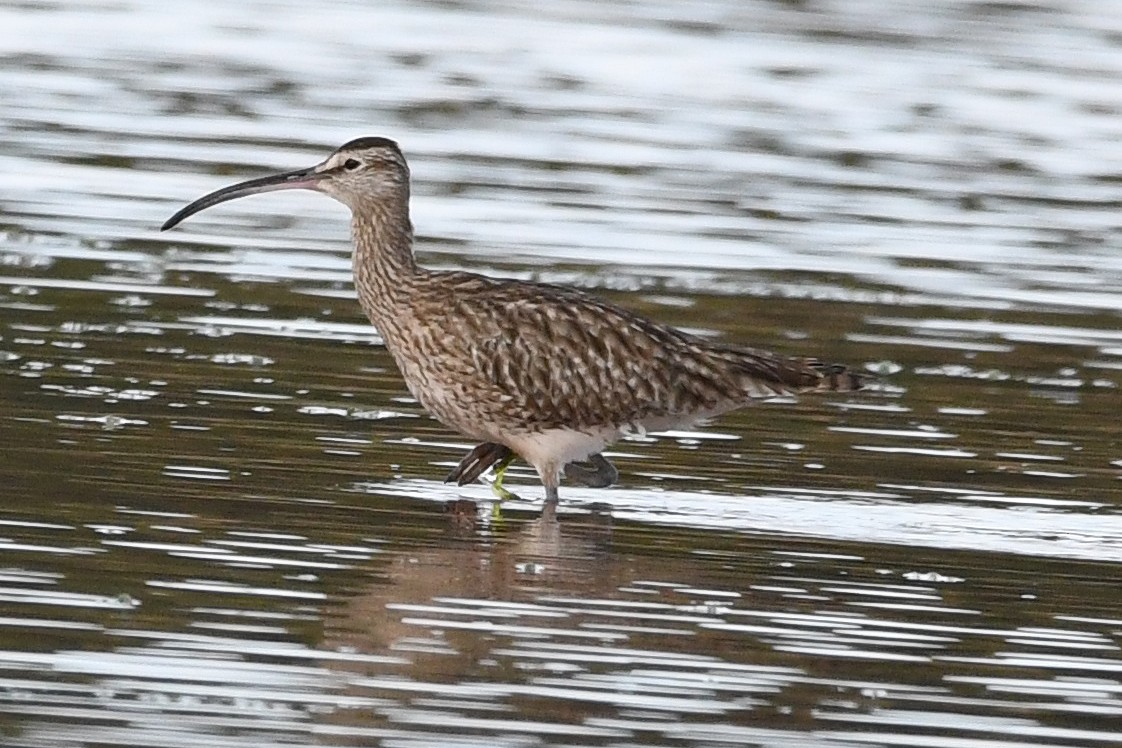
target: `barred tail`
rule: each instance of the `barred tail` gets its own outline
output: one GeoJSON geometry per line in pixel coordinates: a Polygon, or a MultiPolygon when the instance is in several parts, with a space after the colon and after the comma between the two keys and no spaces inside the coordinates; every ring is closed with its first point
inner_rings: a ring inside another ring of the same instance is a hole
{"type": "Polygon", "coordinates": [[[808,359],[803,362],[818,374],[818,381],[810,389],[816,391],[827,391],[848,392],[862,389],[871,380],[870,376],[851,371],[847,366],[838,364],[825,364],[813,359],[808,359]]]}

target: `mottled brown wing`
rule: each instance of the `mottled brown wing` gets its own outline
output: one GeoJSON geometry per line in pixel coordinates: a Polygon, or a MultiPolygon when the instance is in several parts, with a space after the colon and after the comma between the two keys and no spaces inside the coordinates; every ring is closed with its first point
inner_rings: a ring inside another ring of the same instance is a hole
{"type": "Polygon", "coordinates": [[[458,331],[480,376],[509,411],[524,422],[543,428],[635,423],[658,417],[687,417],[723,411],[752,398],[783,394],[816,386],[821,376],[803,362],[752,349],[715,345],[573,290],[527,283],[494,281],[464,274],[450,288],[448,302],[465,328],[458,331]]]}

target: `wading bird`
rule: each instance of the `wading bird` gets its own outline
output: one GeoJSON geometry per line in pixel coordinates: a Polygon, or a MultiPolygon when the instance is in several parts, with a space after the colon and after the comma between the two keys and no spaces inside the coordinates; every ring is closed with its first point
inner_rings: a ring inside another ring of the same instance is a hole
{"type": "Polygon", "coordinates": [[[463,484],[498,464],[497,493],[501,493],[502,472],[516,454],[534,467],[543,483],[547,502],[556,503],[561,474],[588,485],[608,485],[618,477],[615,468],[599,453],[624,434],[680,427],[745,406],[753,399],[810,391],[848,391],[860,388],[860,378],[842,366],[822,364],[813,359],[788,357],[757,349],[710,342],[643,317],[575,289],[536,283],[496,279],[465,272],[436,272],[418,265],[413,254],[413,230],[409,215],[410,171],[397,143],[383,137],[365,137],[348,142],[316,166],[242,182],[207,194],[183,208],[164,223],[161,230],[170,229],[191,215],[228,200],[275,190],[306,189],[321,192],[345,204],[352,212],[353,270],[359,303],[384,340],[414,398],[442,423],[481,442],[447,477],[463,484]]]}

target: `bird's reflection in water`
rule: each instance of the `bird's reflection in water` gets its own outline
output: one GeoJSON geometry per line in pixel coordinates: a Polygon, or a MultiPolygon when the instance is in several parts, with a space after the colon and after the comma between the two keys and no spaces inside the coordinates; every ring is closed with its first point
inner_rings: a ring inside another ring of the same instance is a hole
{"type": "Polygon", "coordinates": [[[448,519],[450,533],[453,537],[470,538],[477,532],[482,523],[479,504],[469,499],[458,499],[445,502],[444,512],[448,519]]]}
{"type": "MultiPolygon", "coordinates": [[[[474,500],[463,498],[445,501],[443,508],[444,513],[448,519],[450,533],[454,537],[469,538],[488,527],[501,526],[506,523],[499,509],[500,505],[488,502],[482,506],[474,500]]],[[[583,531],[589,531],[593,528],[607,529],[611,526],[611,505],[606,503],[593,503],[583,505],[584,517],[567,520],[574,533],[579,528],[583,531]]],[[[529,527],[536,527],[539,534],[549,532],[558,533],[560,521],[557,516],[557,503],[545,502],[542,506],[540,522],[531,522],[522,526],[522,532],[530,532],[529,527]]]]}
{"type": "Polygon", "coordinates": [[[324,647],[330,650],[402,657],[405,663],[393,666],[379,661],[364,662],[361,658],[325,661],[325,667],[367,677],[405,677],[417,682],[445,682],[479,672],[480,660],[490,659],[492,651],[533,633],[542,626],[572,628],[572,622],[561,623],[568,616],[556,607],[536,602],[543,597],[607,598],[622,583],[629,570],[620,568],[619,557],[609,553],[613,519],[603,506],[559,518],[555,506],[547,502],[542,515],[527,519],[506,512],[499,523],[490,519],[490,505],[462,499],[446,503],[448,534],[422,546],[397,551],[374,583],[326,614],[324,647]]]}

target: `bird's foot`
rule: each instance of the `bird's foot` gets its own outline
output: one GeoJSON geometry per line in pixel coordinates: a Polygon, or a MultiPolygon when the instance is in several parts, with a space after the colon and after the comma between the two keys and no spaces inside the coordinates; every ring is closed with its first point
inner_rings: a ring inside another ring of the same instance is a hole
{"type": "Polygon", "coordinates": [[[491,491],[497,498],[499,502],[510,500],[520,500],[519,496],[505,488],[502,484],[505,477],[506,471],[514,459],[514,454],[507,450],[509,454],[501,459],[494,471],[494,476],[490,483],[491,491]]]}
{"type": "MultiPolygon", "coordinates": [[[[444,480],[461,486],[479,479],[487,481],[498,501],[519,500],[519,496],[502,486],[506,471],[515,458],[513,451],[500,443],[484,442],[473,448],[449,473],[444,480]],[[490,480],[484,477],[484,473],[494,467],[494,477],[490,480]]],[[[601,454],[594,454],[587,461],[570,463],[564,466],[563,471],[566,478],[577,484],[594,488],[608,487],[618,480],[618,469],[601,454]]]]}
{"type": "Polygon", "coordinates": [[[445,477],[444,482],[455,482],[461,486],[479,479],[488,482],[493,493],[500,502],[506,500],[519,500],[518,496],[503,486],[503,481],[507,469],[516,457],[513,451],[501,444],[490,442],[484,442],[473,448],[445,477]],[[494,466],[494,477],[490,480],[484,477],[484,473],[494,466]]]}
{"type": "Polygon", "coordinates": [[[601,488],[609,486],[617,481],[619,474],[615,466],[600,453],[592,455],[586,462],[575,462],[565,465],[563,469],[566,478],[580,485],[593,488],[601,488]]]}

